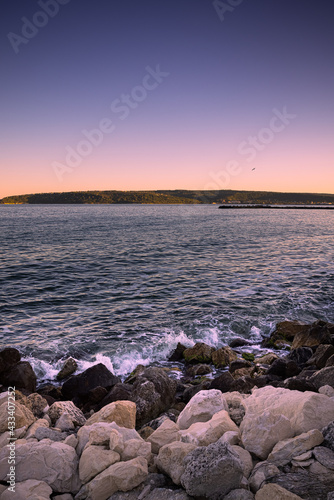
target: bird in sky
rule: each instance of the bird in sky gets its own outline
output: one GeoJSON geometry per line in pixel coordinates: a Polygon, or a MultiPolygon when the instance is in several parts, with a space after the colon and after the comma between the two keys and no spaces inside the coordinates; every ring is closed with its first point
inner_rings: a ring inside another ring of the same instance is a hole
{"type": "Polygon", "coordinates": [[[252,171],[253,171],[257,168],[253,168],[252,171]]]}

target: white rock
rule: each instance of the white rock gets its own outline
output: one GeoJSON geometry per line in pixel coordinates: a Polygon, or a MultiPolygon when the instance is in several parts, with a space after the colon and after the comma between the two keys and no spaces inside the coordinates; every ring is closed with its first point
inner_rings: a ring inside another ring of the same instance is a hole
{"type": "MultiPolygon", "coordinates": [[[[24,444],[16,444],[16,460],[15,469],[17,482],[22,482],[29,479],[33,479],[46,482],[53,489],[58,492],[76,492],[79,488],[79,478],[77,472],[78,461],[75,449],[60,442],[53,442],[49,440],[44,440],[39,442],[28,442],[24,444]]],[[[8,472],[8,450],[5,448],[0,451],[0,480],[5,480],[8,472]]]]}
{"type": "Polygon", "coordinates": [[[148,471],[147,462],[143,457],[139,457],[126,462],[120,462],[112,465],[99,474],[82,488],[76,496],[76,500],[82,500],[86,499],[93,500],[107,500],[111,495],[117,491],[121,491],[125,492],[133,489],[143,482],[148,477],[148,471]]]}
{"type": "Polygon", "coordinates": [[[120,455],[116,452],[104,449],[100,446],[96,446],[92,445],[85,449],[82,454],[79,463],[79,475],[80,479],[84,484],[91,480],[97,475],[115,463],[120,461],[120,455]]]}
{"type": "MultiPolygon", "coordinates": [[[[115,422],[109,423],[104,422],[100,422],[88,426],[84,426],[80,428],[77,435],[78,440],[77,452],[79,456],[89,441],[89,436],[91,431],[98,429],[98,434],[104,436],[109,433],[111,434],[112,430],[116,430],[120,434],[123,441],[126,441],[130,439],[137,439],[142,440],[141,436],[137,432],[135,429],[130,429],[118,426],[115,422]]],[[[114,450],[118,452],[117,448],[114,450]]]]}
{"type": "Polygon", "coordinates": [[[193,444],[180,442],[175,441],[160,448],[158,456],[156,460],[157,467],[164,473],[168,475],[176,485],[181,485],[181,477],[185,470],[185,465],[184,467],[183,461],[186,455],[195,449],[197,446],[193,444]]]}
{"type": "Polygon", "coordinates": [[[48,414],[53,424],[66,412],[71,418],[74,425],[80,426],[85,425],[86,419],[80,409],[77,408],[72,401],[58,401],[53,403],[49,409],[48,414]]]}
{"type": "Polygon", "coordinates": [[[173,422],[169,419],[166,419],[161,426],[156,429],[146,440],[152,444],[152,451],[154,454],[158,454],[161,447],[172,442],[180,440],[179,432],[179,428],[177,424],[173,422]]]}
{"type": "Polygon", "coordinates": [[[76,436],[72,434],[73,435],[68,436],[64,441],[64,445],[65,444],[74,448],[74,450],[77,446],[78,442],[78,440],[76,436]]]}
{"type": "Polygon", "coordinates": [[[225,442],[231,445],[238,445],[240,442],[240,433],[235,431],[228,431],[223,434],[223,436],[219,439],[223,442],[225,442]]]}
{"type": "Polygon", "coordinates": [[[64,412],[56,422],[54,426],[58,428],[62,431],[66,431],[74,429],[75,427],[73,420],[70,414],[66,412],[64,412]]]}
{"type": "Polygon", "coordinates": [[[291,426],[289,419],[283,415],[279,415],[265,410],[262,415],[254,415],[252,419],[245,417],[240,427],[241,433],[241,441],[245,449],[254,454],[262,460],[265,460],[272,449],[277,442],[293,436],[294,432],[291,426]]]}
{"type": "Polygon", "coordinates": [[[47,428],[49,427],[49,423],[46,419],[42,418],[44,419],[39,419],[35,422],[29,427],[25,437],[27,439],[34,437],[35,437],[35,433],[38,428],[43,427],[47,428]]]}
{"type": "Polygon", "coordinates": [[[114,422],[118,425],[124,427],[131,429],[135,429],[136,417],[136,403],[129,401],[117,401],[109,404],[105,406],[100,410],[92,415],[87,421],[85,425],[89,426],[95,423],[100,422],[105,422],[109,423],[114,422]]]}
{"type": "Polygon", "coordinates": [[[302,454],[319,445],[323,442],[323,435],[317,428],[306,433],[300,434],[299,436],[289,439],[283,440],[277,443],[268,457],[268,461],[277,465],[283,466],[290,462],[294,457],[302,454]]]}
{"type": "Polygon", "coordinates": [[[248,478],[253,469],[253,463],[252,458],[249,452],[243,448],[239,446],[235,445],[230,446],[238,455],[242,465],[243,473],[246,478],[248,478]]]}
{"type": "Polygon", "coordinates": [[[121,455],[121,461],[128,461],[140,456],[145,458],[149,463],[151,456],[151,443],[136,439],[130,439],[124,443],[124,449],[121,455]]]}
{"type": "Polygon", "coordinates": [[[215,413],[209,421],[194,423],[188,429],[179,431],[181,441],[194,444],[198,446],[206,446],[217,441],[224,433],[230,431],[239,432],[238,428],[235,423],[231,420],[227,411],[222,410],[217,413],[215,413]]]}
{"type": "MultiPolygon", "coordinates": [[[[34,423],[36,419],[31,411],[25,406],[16,401],[15,404],[15,425],[16,429],[23,427],[27,428],[34,423]]],[[[9,414],[7,405],[3,404],[0,407],[0,433],[8,431],[8,420],[9,414]]]]}
{"type": "Polygon", "coordinates": [[[15,486],[15,493],[7,489],[1,496],[1,500],[19,500],[37,500],[35,499],[43,500],[50,499],[50,495],[52,494],[52,489],[46,482],[31,479],[21,482],[17,482],[15,486]]]}
{"type": "Polygon", "coordinates": [[[178,425],[181,430],[189,428],[193,424],[197,422],[206,422],[211,419],[213,415],[222,410],[228,411],[228,406],[224,397],[221,391],[214,389],[210,390],[203,390],[198,392],[189,402],[179,415],[177,422],[178,425]]]}

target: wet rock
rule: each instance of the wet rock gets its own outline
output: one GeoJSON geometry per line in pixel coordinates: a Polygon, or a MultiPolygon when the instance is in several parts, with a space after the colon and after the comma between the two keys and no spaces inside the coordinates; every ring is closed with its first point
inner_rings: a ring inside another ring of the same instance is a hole
{"type": "Polygon", "coordinates": [[[230,363],[229,372],[232,373],[236,371],[237,370],[244,368],[252,368],[253,366],[253,365],[249,360],[243,359],[239,359],[234,361],[233,361],[230,363]]]}
{"type": "Polygon", "coordinates": [[[61,388],[57,387],[52,384],[46,384],[42,386],[37,390],[37,393],[41,395],[47,400],[49,405],[51,406],[54,402],[59,400],[63,397],[61,392],[61,388]]]}
{"type": "Polygon", "coordinates": [[[310,382],[318,389],[323,386],[328,385],[334,388],[334,366],[330,367],[327,367],[320,370],[316,373],[310,377],[310,382]]]}
{"type": "Polygon", "coordinates": [[[180,343],[178,343],[176,348],[175,349],[171,354],[168,359],[168,361],[172,362],[177,361],[183,361],[184,359],[184,358],[183,354],[186,349],[186,346],[185,346],[180,343]]]}
{"type": "Polygon", "coordinates": [[[3,385],[8,386],[13,386],[19,389],[24,389],[33,394],[36,390],[36,386],[37,378],[34,372],[30,363],[26,361],[21,361],[16,364],[8,367],[0,376],[0,381],[3,385]]]}
{"type": "Polygon", "coordinates": [[[116,383],[112,388],[105,396],[102,400],[97,406],[97,410],[98,410],[107,405],[113,402],[123,400],[131,400],[133,388],[133,384],[123,383],[116,383]]]}
{"type": "Polygon", "coordinates": [[[192,347],[186,349],[183,354],[184,358],[187,363],[210,363],[212,360],[212,355],[215,350],[214,348],[204,343],[197,343],[192,347]]]}
{"type": "Polygon", "coordinates": [[[84,425],[89,426],[95,423],[102,422],[108,423],[113,422],[117,423],[117,425],[131,429],[135,427],[136,415],[136,406],[133,402],[127,401],[117,401],[106,406],[102,408],[99,412],[95,413],[86,421],[84,425]]]}
{"type": "Polygon", "coordinates": [[[85,407],[87,407],[95,405],[100,402],[107,396],[108,392],[106,388],[99,386],[92,389],[87,393],[87,394],[83,400],[85,401],[85,407]]]}
{"type": "Polygon", "coordinates": [[[317,392],[317,390],[315,386],[308,379],[304,378],[293,377],[285,380],[284,383],[283,387],[290,390],[295,390],[303,392],[307,391],[316,392],[317,392]]]}
{"type": "Polygon", "coordinates": [[[62,368],[56,376],[57,380],[63,380],[71,375],[77,370],[78,366],[76,361],[71,357],[69,357],[64,363],[63,367],[62,368]]]}
{"type": "Polygon", "coordinates": [[[230,372],[224,372],[213,380],[210,385],[210,389],[217,389],[221,391],[223,393],[227,392],[231,390],[234,382],[234,378],[232,376],[230,372]]]}
{"type": "Polygon", "coordinates": [[[267,372],[268,375],[275,375],[280,377],[284,379],[292,377],[299,374],[301,370],[295,362],[291,360],[283,358],[279,358],[275,360],[269,368],[267,372]]]}
{"type": "Polygon", "coordinates": [[[254,363],[257,364],[261,364],[270,365],[279,357],[274,353],[269,353],[265,355],[254,359],[254,363]]]}
{"type": "Polygon", "coordinates": [[[229,343],[229,347],[234,348],[242,347],[246,345],[250,345],[253,343],[243,338],[239,337],[238,337],[234,339],[229,343]]]}
{"type": "Polygon", "coordinates": [[[8,347],[0,351],[0,381],[1,379],[1,375],[5,372],[11,367],[15,365],[20,362],[21,358],[21,354],[20,353],[17,349],[8,347]]]}
{"type": "Polygon", "coordinates": [[[132,398],[136,405],[137,409],[137,426],[141,427],[146,423],[153,419],[158,417],[162,413],[168,410],[173,404],[176,392],[177,382],[174,380],[168,377],[164,370],[154,367],[148,367],[138,377],[133,387],[132,398]]]}
{"type": "Polygon", "coordinates": [[[181,484],[189,495],[194,496],[203,496],[210,500],[218,500],[224,498],[231,490],[239,488],[243,477],[242,466],[238,455],[225,443],[218,442],[205,447],[200,447],[189,453],[184,459],[185,471],[181,478],[181,484]]]}
{"type": "Polygon", "coordinates": [[[177,420],[177,423],[180,429],[186,429],[196,422],[205,422],[211,419],[214,414],[224,409],[228,411],[228,406],[223,395],[219,390],[212,389],[205,391],[200,391],[193,397],[180,414],[177,420]]]}
{"type": "Polygon", "coordinates": [[[322,433],[324,437],[323,446],[325,446],[333,451],[334,451],[334,420],[327,425],[327,426],[322,429],[322,433]]]}
{"type": "Polygon", "coordinates": [[[234,362],[237,358],[237,354],[229,347],[222,347],[212,353],[212,361],[216,368],[223,368],[229,365],[233,360],[234,362]]]}
{"type": "Polygon", "coordinates": [[[310,347],[317,346],[321,344],[332,344],[332,336],[334,332],[334,325],[322,321],[318,321],[313,323],[310,328],[306,331],[302,331],[295,335],[292,345],[292,349],[295,349],[299,347],[303,347],[307,346],[310,347]]]}
{"type": "Polygon", "coordinates": [[[278,345],[286,343],[291,343],[294,339],[297,334],[301,334],[308,331],[311,325],[301,323],[297,321],[284,321],[280,322],[276,325],[275,331],[270,335],[270,342],[273,344],[278,344],[278,345]]]}
{"type": "Polygon", "coordinates": [[[206,364],[195,364],[197,365],[192,365],[187,368],[186,373],[187,376],[195,378],[197,376],[199,376],[207,374],[212,372],[212,370],[210,366],[206,364]]]}
{"type": "Polygon", "coordinates": [[[116,384],[120,382],[120,379],[111,373],[106,366],[100,363],[89,368],[80,374],[71,376],[62,386],[62,394],[67,399],[75,399],[75,402],[82,402],[91,390],[97,387],[103,387],[109,389],[116,384]]]}
{"type": "Polygon", "coordinates": [[[298,348],[291,350],[289,354],[286,357],[286,359],[293,361],[300,367],[304,367],[305,365],[308,361],[313,355],[313,351],[311,347],[298,347],[298,348]]]}
{"type": "Polygon", "coordinates": [[[244,376],[235,380],[233,384],[232,385],[231,390],[239,392],[243,394],[250,394],[255,384],[254,380],[250,377],[244,376]]]}
{"type": "Polygon", "coordinates": [[[334,346],[331,344],[322,344],[317,347],[317,348],[315,352],[312,357],[308,360],[307,364],[310,365],[314,365],[319,369],[321,369],[325,367],[328,359],[333,355],[334,355],[334,346]]]}

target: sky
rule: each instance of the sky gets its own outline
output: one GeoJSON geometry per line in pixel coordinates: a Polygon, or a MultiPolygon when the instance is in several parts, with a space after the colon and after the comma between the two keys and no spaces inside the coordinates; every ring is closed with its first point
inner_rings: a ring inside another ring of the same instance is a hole
{"type": "Polygon", "coordinates": [[[334,162],[333,141],[334,119],[334,41],[332,0],[317,2],[309,0],[33,0],[3,0],[1,4],[0,29],[0,197],[29,193],[89,190],[231,189],[334,193],[334,162]]]}

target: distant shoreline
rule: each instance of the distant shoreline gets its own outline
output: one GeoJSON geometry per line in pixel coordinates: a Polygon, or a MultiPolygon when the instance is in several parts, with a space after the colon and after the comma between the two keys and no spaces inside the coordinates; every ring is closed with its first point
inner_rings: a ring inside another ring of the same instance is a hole
{"type": "Polygon", "coordinates": [[[223,205],[218,207],[220,209],[265,209],[288,210],[334,210],[334,206],[324,206],[320,205],[308,206],[300,206],[287,205],[285,206],[275,205],[223,205]]]}

